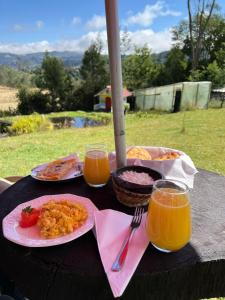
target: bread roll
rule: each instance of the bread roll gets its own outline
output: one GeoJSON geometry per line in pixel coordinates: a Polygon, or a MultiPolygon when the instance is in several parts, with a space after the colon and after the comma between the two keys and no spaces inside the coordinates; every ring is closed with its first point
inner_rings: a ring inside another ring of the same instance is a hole
{"type": "Polygon", "coordinates": [[[139,147],[134,147],[130,149],[127,152],[127,157],[128,159],[135,158],[145,160],[151,160],[152,158],[150,154],[146,149],[139,147]]]}

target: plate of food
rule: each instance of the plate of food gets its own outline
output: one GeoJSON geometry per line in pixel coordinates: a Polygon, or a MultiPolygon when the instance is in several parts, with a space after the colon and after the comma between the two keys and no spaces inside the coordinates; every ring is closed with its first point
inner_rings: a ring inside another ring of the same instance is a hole
{"type": "Polygon", "coordinates": [[[71,194],[61,194],[59,195],[48,195],[37,198],[19,205],[3,219],[3,234],[5,238],[19,245],[30,247],[48,247],[63,244],[71,241],[81,236],[93,228],[94,224],[94,213],[97,209],[90,199],[71,194]]]}
{"type": "Polygon", "coordinates": [[[31,176],[35,179],[42,181],[48,181],[52,182],[59,181],[63,181],[76,178],[81,176],[83,175],[82,168],[82,164],[79,159],[79,157],[75,154],[73,154],[66,157],[60,158],[51,162],[40,165],[31,170],[31,176]]]}

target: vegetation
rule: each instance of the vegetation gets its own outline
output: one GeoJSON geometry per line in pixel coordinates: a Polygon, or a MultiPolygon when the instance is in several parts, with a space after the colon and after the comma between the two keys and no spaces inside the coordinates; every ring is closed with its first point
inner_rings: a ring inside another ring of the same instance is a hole
{"type": "Polygon", "coordinates": [[[33,115],[25,116],[15,117],[12,124],[9,128],[9,133],[12,135],[19,135],[24,134],[41,131],[51,130],[53,129],[53,125],[46,117],[42,115],[35,114],[33,115]]]}
{"type": "MultiPolygon", "coordinates": [[[[40,69],[36,71],[36,75],[35,80],[37,87],[41,89],[41,91],[48,90],[49,94],[48,100],[43,95],[43,97],[50,106],[51,111],[60,111],[66,109],[66,105],[71,97],[73,91],[73,87],[71,75],[65,67],[62,61],[55,57],[51,57],[47,52],[44,58],[40,69]]],[[[40,99],[40,93],[39,96],[40,99]]]]}
{"type": "Polygon", "coordinates": [[[18,94],[17,93],[18,101],[18,110],[21,114],[26,115],[31,114],[35,112],[42,113],[47,113],[52,111],[52,99],[50,95],[41,91],[37,90],[30,90],[26,88],[20,88],[18,94]]]}
{"type": "Polygon", "coordinates": [[[0,65],[0,85],[11,87],[15,87],[18,88],[22,86],[33,87],[34,85],[33,78],[33,74],[29,72],[21,71],[22,70],[19,71],[15,69],[8,67],[9,66],[0,65]]]}
{"type": "MultiPolygon", "coordinates": [[[[174,114],[150,113],[126,114],[126,145],[148,145],[169,147],[182,150],[192,158],[196,166],[202,168],[220,173],[225,175],[225,162],[223,158],[225,155],[225,125],[224,120],[225,108],[221,109],[213,109],[182,112],[174,114]]],[[[113,126],[111,123],[106,126],[76,129],[76,128],[56,130],[52,132],[46,131],[1,139],[1,152],[0,163],[1,177],[13,175],[28,175],[33,167],[40,164],[77,151],[83,159],[85,144],[89,143],[104,142],[107,144],[110,151],[115,149],[114,143],[113,126]]],[[[90,113],[86,113],[87,118],[90,113]]]]}
{"type": "Polygon", "coordinates": [[[158,74],[158,69],[156,64],[150,51],[147,46],[143,47],[135,47],[135,53],[131,55],[126,56],[123,60],[123,79],[125,84],[128,88],[129,89],[133,90],[142,88],[146,88],[153,85],[153,83],[158,74]]]}
{"type": "Polygon", "coordinates": [[[96,41],[96,43],[94,43],[85,51],[84,55],[80,69],[80,73],[82,81],[81,85],[76,94],[80,92],[80,104],[82,104],[80,108],[88,111],[92,111],[94,103],[94,95],[104,88],[109,82],[109,70],[107,67],[107,63],[104,56],[101,55],[102,46],[100,41],[96,41]]]}
{"type": "MultiPolygon", "coordinates": [[[[53,129],[54,127],[52,120],[57,118],[61,119],[66,118],[76,118],[78,117],[95,121],[104,125],[108,125],[112,119],[112,115],[107,113],[99,113],[93,112],[87,113],[83,111],[77,111],[75,112],[66,112],[52,113],[44,115],[40,115],[36,113],[28,116],[5,116],[2,118],[4,121],[8,121],[12,123],[12,126],[6,127],[4,131],[10,134],[8,135],[18,135],[36,132],[43,131],[48,131],[53,129]]],[[[67,127],[62,124],[61,128],[67,127]]]]}
{"type": "Polygon", "coordinates": [[[197,69],[199,64],[200,59],[202,52],[204,49],[203,42],[205,33],[212,15],[216,2],[216,0],[207,0],[209,1],[202,0],[198,0],[196,5],[193,0],[187,0],[188,9],[189,25],[189,37],[188,39],[190,43],[191,51],[191,57],[192,69],[193,71],[197,69]],[[192,10],[194,6],[194,11],[192,11],[192,10]]]}
{"type": "Polygon", "coordinates": [[[173,29],[173,37],[176,44],[186,56],[188,60],[188,67],[186,71],[186,79],[197,81],[206,80],[212,81],[214,87],[222,87],[225,83],[225,42],[225,17],[221,14],[218,6],[214,0],[205,1],[197,0],[196,6],[193,1],[187,0],[188,5],[189,17],[189,21],[183,21],[173,29]],[[193,11],[194,6],[198,11],[193,11]]]}
{"type": "Polygon", "coordinates": [[[166,83],[164,84],[168,84],[185,81],[186,80],[186,76],[188,64],[188,61],[185,55],[178,47],[175,47],[171,49],[171,50],[168,54],[166,61],[164,65],[164,70],[161,71],[161,76],[160,81],[166,83]]]}
{"type": "Polygon", "coordinates": [[[21,87],[18,94],[19,104],[18,109],[21,114],[29,114],[35,112],[43,113],[70,110],[76,110],[80,109],[88,111],[93,111],[94,95],[106,86],[109,82],[109,73],[105,59],[101,54],[101,44],[97,42],[91,45],[85,52],[80,69],[80,76],[81,80],[77,80],[77,74],[73,74],[71,70],[66,68],[61,60],[55,57],[51,57],[47,52],[44,58],[41,67],[35,71],[35,76],[34,78],[36,85],[40,90],[30,91],[25,87],[21,87]]]}

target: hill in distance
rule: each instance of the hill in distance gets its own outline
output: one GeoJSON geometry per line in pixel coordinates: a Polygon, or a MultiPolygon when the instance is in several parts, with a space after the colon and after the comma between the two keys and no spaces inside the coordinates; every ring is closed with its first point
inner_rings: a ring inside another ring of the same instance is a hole
{"type": "MultiPolygon", "coordinates": [[[[40,66],[42,62],[45,52],[39,52],[37,53],[33,53],[21,55],[9,53],[0,53],[0,66],[3,65],[19,70],[28,70],[26,71],[32,70],[40,66]]],[[[65,67],[78,67],[81,63],[83,57],[83,53],[76,52],[70,51],[54,51],[52,52],[48,52],[50,56],[53,56],[63,60],[65,67]]],[[[168,52],[166,51],[167,52],[162,52],[158,54],[153,54],[155,58],[158,62],[164,63],[166,59],[168,52]]]]}
{"type": "MultiPolygon", "coordinates": [[[[21,69],[30,70],[35,69],[35,68],[40,66],[42,62],[45,52],[37,52],[39,53],[34,53],[21,55],[9,53],[0,53],[0,65],[4,65],[13,68],[21,70],[21,69]]],[[[57,51],[52,51],[54,52],[48,52],[50,56],[53,56],[62,59],[63,62],[66,67],[75,67],[80,65],[83,57],[83,54],[81,53],[69,51],[65,51],[61,52],[57,51]]]]}

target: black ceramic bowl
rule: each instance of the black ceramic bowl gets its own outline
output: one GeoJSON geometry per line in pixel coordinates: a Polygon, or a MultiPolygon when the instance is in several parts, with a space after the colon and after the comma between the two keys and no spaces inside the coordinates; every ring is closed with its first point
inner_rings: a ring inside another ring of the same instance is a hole
{"type": "Polygon", "coordinates": [[[120,176],[123,172],[128,171],[133,171],[139,173],[146,173],[155,181],[163,178],[162,174],[161,174],[157,171],[147,167],[141,166],[128,166],[120,168],[113,172],[112,176],[115,183],[120,187],[134,193],[145,194],[149,194],[152,192],[153,184],[147,185],[143,185],[129,182],[121,178],[120,176]]]}

